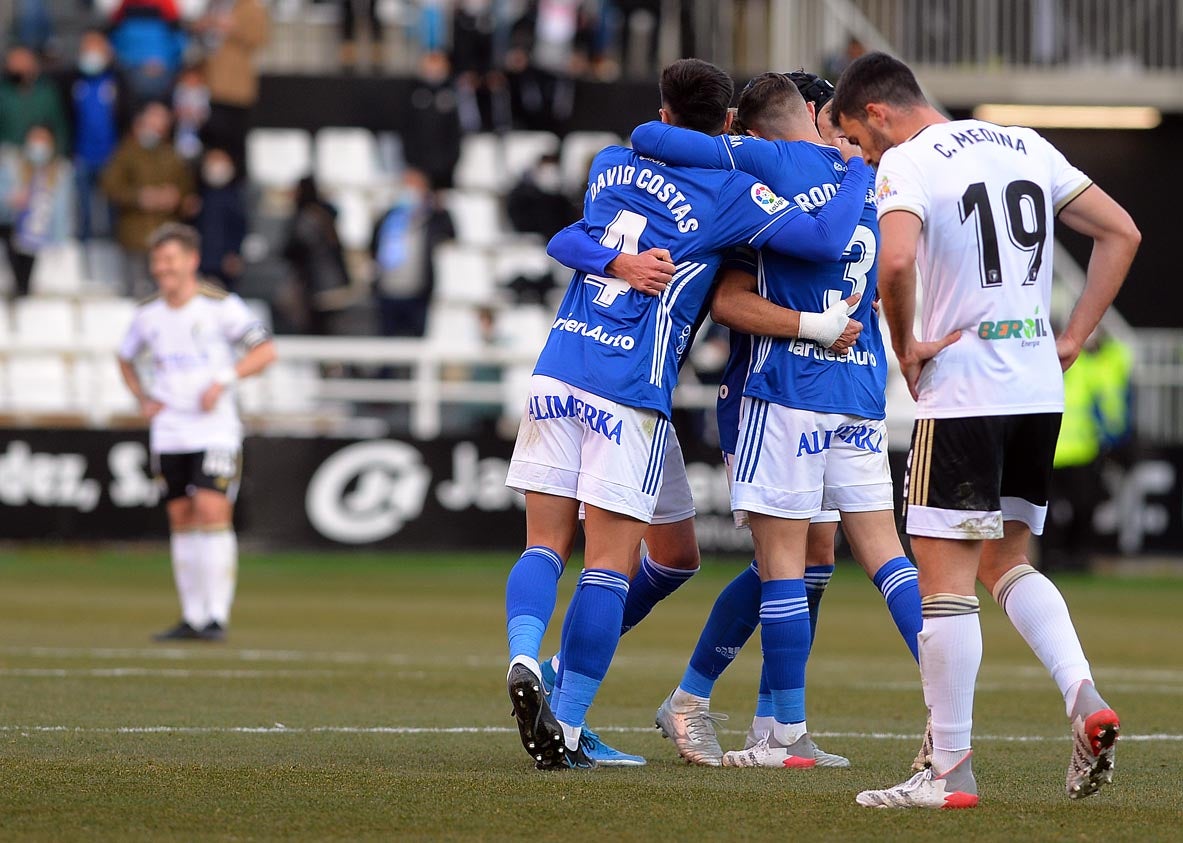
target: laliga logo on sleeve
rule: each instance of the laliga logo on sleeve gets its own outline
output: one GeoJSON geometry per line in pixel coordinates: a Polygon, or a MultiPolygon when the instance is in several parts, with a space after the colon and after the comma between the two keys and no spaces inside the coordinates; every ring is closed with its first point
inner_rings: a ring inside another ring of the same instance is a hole
{"type": "Polygon", "coordinates": [[[787,200],[779,196],[767,186],[761,183],[754,184],[750,191],[751,198],[760,208],[770,215],[776,214],[788,207],[789,204],[787,200]]]}
{"type": "Polygon", "coordinates": [[[342,543],[359,544],[381,540],[393,535],[422,512],[431,476],[418,450],[407,444],[386,440],[350,445],[331,455],[316,471],[308,486],[305,503],[307,515],[314,528],[325,537],[342,543]]]}

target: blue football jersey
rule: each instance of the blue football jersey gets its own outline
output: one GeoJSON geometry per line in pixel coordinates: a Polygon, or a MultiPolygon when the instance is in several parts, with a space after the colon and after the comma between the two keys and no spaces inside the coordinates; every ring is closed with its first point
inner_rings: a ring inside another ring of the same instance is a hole
{"type": "Polygon", "coordinates": [[[636,254],[655,247],[668,249],[677,268],[671,282],[660,296],[649,296],[632,289],[621,279],[575,272],[534,371],[629,406],[654,409],[669,416],[679,362],[691,342],[726,247],[742,242],[758,248],[802,210],[747,173],[667,166],[622,147],[608,147],[597,155],[591,166],[583,216],[588,234],[610,249],[636,254]]]}

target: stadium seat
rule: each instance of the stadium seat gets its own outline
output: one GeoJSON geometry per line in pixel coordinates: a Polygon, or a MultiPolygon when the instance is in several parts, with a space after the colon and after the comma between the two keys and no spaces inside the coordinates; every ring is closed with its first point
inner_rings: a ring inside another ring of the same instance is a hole
{"type": "Polygon", "coordinates": [[[564,138],[560,155],[560,167],[564,188],[580,195],[585,191],[587,184],[587,177],[591,161],[597,153],[607,146],[621,144],[620,137],[610,132],[583,131],[570,133],[564,138]]]}
{"type": "Polygon", "coordinates": [[[460,156],[454,171],[454,182],[457,188],[468,190],[479,190],[502,192],[510,186],[506,177],[503,150],[500,138],[493,134],[486,133],[468,135],[462,138],[460,156]]]}
{"type": "Polygon", "coordinates": [[[266,411],[270,413],[300,413],[313,411],[316,403],[317,384],[320,379],[318,364],[308,361],[285,361],[281,359],[266,369],[261,377],[263,382],[266,405],[266,411]]]}
{"type": "Polygon", "coordinates": [[[123,382],[116,359],[111,353],[89,357],[80,357],[75,360],[73,370],[74,376],[75,400],[95,418],[101,419],[114,415],[133,415],[139,412],[138,403],[123,382]]]}
{"type": "Polygon", "coordinates": [[[373,212],[369,200],[360,189],[354,187],[340,190],[331,196],[331,200],[337,210],[336,227],[342,245],[348,249],[368,249],[372,241],[374,223],[373,212]]]}
{"type": "Polygon", "coordinates": [[[12,328],[11,327],[11,317],[8,300],[0,297],[0,348],[6,348],[11,341],[12,328]]]}
{"type": "Polygon", "coordinates": [[[458,241],[465,244],[491,246],[499,242],[504,228],[501,223],[501,203],[498,197],[488,192],[453,190],[444,194],[443,201],[454,222],[458,241]]]}
{"type": "Polygon", "coordinates": [[[505,310],[498,314],[496,324],[496,333],[501,346],[510,350],[520,352],[527,357],[535,357],[545,343],[554,322],[553,314],[549,309],[538,305],[528,305],[505,310]]]}
{"type": "Polygon", "coordinates": [[[81,292],[85,278],[83,251],[78,241],[71,239],[62,243],[40,250],[30,280],[30,291],[36,295],[75,295],[81,292]]]}
{"type": "Polygon", "coordinates": [[[548,154],[558,154],[560,150],[560,139],[553,133],[542,131],[513,131],[507,133],[504,138],[505,170],[509,185],[516,183],[524,173],[531,169],[539,159],[548,154]]]}
{"type": "Polygon", "coordinates": [[[312,138],[307,131],[299,129],[254,129],[247,134],[247,171],[251,181],[262,186],[272,188],[290,188],[312,171],[312,138]]]}
{"type": "Polygon", "coordinates": [[[87,349],[113,351],[118,348],[131,322],[136,305],[132,299],[108,298],[102,299],[82,300],[79,305],[79,320],[80,324],[79,339],[81,346],[87,349]]]}
{"type": "Polygon", "coordinates": [[[429,342],[437,347],[452,350],[475,351],[481,347],[482,343],[480,324],[476,307],[471,305],[453,304],[435,301],[429,310],[426,337],[429,342]]]}
{"type": "Polygon", "coordinates": [[[457,303],[471,305],[490,305],[495,301],[496,288],[490,259],[483,249],[456,243],[446,243],[437,248],[433,257],[435,272],[434,302],[457,303]]]}
{"type": "Polygon", "coordinates": [[[22,354],[9,357],[6,363],[6,379],[8,388],[5,403],[7,411],[31,413],[64,413],[72,411],[83,405],[75,396],[68,366],[64,357],[57,354],[22,354]]]}
{"type": "Polygon", "coordinates": [[[318,184],[322,190],[332,191],[349,188],[366,189],[378,183],[378,147],[374,135],[364,128],[325,128],[317,131],[315,145],[315,176],[318,184]]]}
{"type": "Polygon", "coordinates": [[[78,331],[76,309],[72,301],[63,299],[27,297],[16,301],[14,305],[13,324],[13,338],[16,345],[24,347],[43,348],[69,348],[77,341],[78,331]]]}
{"type": "Polygon", "coordinates": [[[546,248],[543,243],[528,241],[501,244],[494,253],[493,272],[498,285],[504,286],[520,276],[535,278],[550,274],[553,270],[553,261],[546,253],[546,248]]]}

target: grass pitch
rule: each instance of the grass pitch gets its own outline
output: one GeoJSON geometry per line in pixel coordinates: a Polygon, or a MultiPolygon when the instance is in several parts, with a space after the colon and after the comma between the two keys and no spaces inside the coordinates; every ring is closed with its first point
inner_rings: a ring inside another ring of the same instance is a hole
{"type": "MultiPolygon", "coordinates": [[[[1183,582],[1060,578],[1103,693],[1124,719],[1114,785],[1084,802],[1069,802],[1062,787],[1070,745],[1062,703],[1051,681],[987,595],[982,595],[985,656],[977,694],[975,766],[983,802],[976,812],[891,812],[859,808],[854,793],[905,779],[924,722],[916,671],[874,589],[853,565],[841,565],[826,595],[810,670],[810,724],[821,746],[852,757],[851,770],[775,771],[689,768],[652,728],[653,711],[678,679],[711,601],[743,560],[713,563],[625,638],[590,719],[611,743],[650,758],[646,768],[536,773],[518,742],[505,692],[503,583],[514,556],[247,555],[242,562],[238,603],[227,645],[159,646],[147,639],[178,615],[164,551],[10,550],[0,552],[0,770],[0,840],[714,840],[1165,840],[1182,838],[1183,644],[1178,616],[1183,582]]],[[[718,685],[714,706],[733,715],[721,737],[726,748],[739,744],[752,710],[759,663],[755,640],[718,685]]],[[[575,577],[565,576],[559,617],[575,577]]]]}

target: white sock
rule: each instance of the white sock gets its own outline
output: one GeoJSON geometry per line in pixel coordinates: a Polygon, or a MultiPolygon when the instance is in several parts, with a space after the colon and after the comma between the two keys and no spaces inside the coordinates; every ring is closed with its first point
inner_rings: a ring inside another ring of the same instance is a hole
{"type": "Polygon", "coordinates": [[[754,716],[752,722],[751,729],[752,733],[758,737],[762,735],[771,735],[775,724],[775,718],[771,716],[754,716]]]}
{"type": "Polygon", "coordinates": [[[1049,579],[1028,565],[1019,565],[1003,576],[995,586],[994,596],[1017,630],[1050,673],[1061,692],[1069,717],[1075,700],[1075,691],[1083,680],[1092,680],[1091,671],[1062,594],[1049,579]]]}
{"type": "Polygon", "coordinates": [[[671,706],[677,711],[681,711],[696,710],[702,708],[708,708],[710,702],[709,698],[696,695],[686,692],[679,686],[674,692],[671,699],[671,706]]]}
{"type": "Polygon", "coordinates": [[[573,751],[578,749],[583,726],[573,726],[559,721],[564,734],[564,742],[567,749],[573,751]]]}
{"type": "Polygon", "coordinates": [[[936,594],[922,598],[923,625],[918,637],[921,672],[925,703],[929,707],[932,717],[934,771],[939,775],[953,768],[971,748],[972,718],[974,687],[982,656],[982,637],[976,597],[950,594],[936,594]]]}
{"type": "Polygon", "coordinates": [[[174,579],[181,607],[183,620],[195,629],[202,629],[209,621],[205,606],[205,592],[202,581],[203,534],[197,531],[177,531],[170,535],[170,547],[174,579]]]}
{"type": "Polygon", "coordinates": [[[524,664],[533,674],[537,678],[541,681],[541,669],[537,660],[527,655],[518,655],[513,658],[510,663],[510,668],[517,664],[524,664]]]}
{"type": "Polygon", "coordinates": [[[236,534],[230,529],[219,529],[204,533],[204,549],[203,572],[207,613],[210,619],[225,627],[228,623],[235,592],[237,573],[237,547],[236,534]]]}
{"type": "Polygon", "coordinates": [[[790,724],[783,724],[774,720],[772,731],[772,738],[782,746],[790,746],[795,743],[808,732],[806,722],[790,724]]]}

